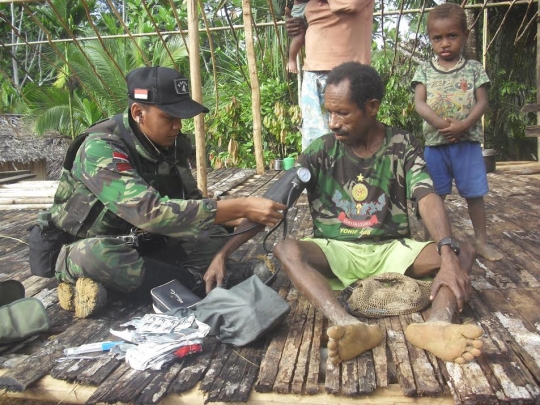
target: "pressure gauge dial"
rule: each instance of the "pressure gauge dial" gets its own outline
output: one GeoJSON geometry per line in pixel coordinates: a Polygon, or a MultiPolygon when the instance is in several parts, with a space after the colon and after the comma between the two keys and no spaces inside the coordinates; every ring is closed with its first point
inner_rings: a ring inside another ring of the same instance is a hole
{"type": "Polygon", "coordinates": [[[306,184],[310,181],[311,177],[311,173],[310,173],[309,169],[308,169],[304,167],[299,167],[297,170],[297,176],[302,182],[302,183],[306,184]]]}

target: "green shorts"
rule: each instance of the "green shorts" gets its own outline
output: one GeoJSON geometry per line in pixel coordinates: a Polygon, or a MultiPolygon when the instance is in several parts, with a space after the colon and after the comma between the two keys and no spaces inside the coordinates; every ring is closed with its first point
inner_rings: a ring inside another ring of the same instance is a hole
{"type": "Polygon", "coordinates": [[[347,242],[327,239],[308,237],[301,241],[312,242],[318,245],[326,257],[333,272],[337,278],[329,280],[331,287],[335,290],[341,290],[358,280],[383,273],[392,272],[403,274],[414,262],[424,247],[433,242],[422,242],[407,238],[394,240],[386,243],[376,243],[369,241],[358,243],[347,242]]]}

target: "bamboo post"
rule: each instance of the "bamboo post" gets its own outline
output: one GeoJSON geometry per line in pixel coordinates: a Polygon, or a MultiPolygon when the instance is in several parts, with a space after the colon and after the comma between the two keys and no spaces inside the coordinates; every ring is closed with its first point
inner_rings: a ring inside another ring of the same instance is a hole
{"type": "MultiPolygon", "coordinates": [[[[487,55],[488,33],[489,28],[488,23],[488,10],[486,7],[483,11],[483,19],[482,42],[482,64],[485,71],[487,68],[487,55]]],[[[482,134],[483,138],[482,143],[482,149],[485,145],[485,113],[481,118],[482,134]]]]}
{"type": "MultiPolygon", "coordinates": [[[[187,4],[188,18],[189,52],[190,79],[191,81],[191,96],[196,101],[202,103],[202,91],[200,70],[199,49],[198,7],[197,0],[188,0],[187,4]]],[[[204,124],[204,116],[200,114],[194,117],[196,157],[196,163],[197,183],[198,187],[206,197],[207,194],[207,183],[206,148],[204,124]]]]}
{"type": "Polygon", "coordinates": [[[262,148],[262,129],[261,120],[260,97],[260,92],[254,43],[253,38],[253,27],[250,0],[242,0],[243,18],[247,54],[252,98],[253,130],[254,144],[256,164],[256,171],[259,175],[264,173],[264,162],[262,148]]]}
{"type": "MultiPolygon", "coordinates": [[[[540,51],[539,53],[540,45],[540,35],[538,35],[540,28],[540,7],[537,13],[537,37],[536,60],[536,70],[537,92],[537,103],[540,104],[540,85],[539,87],[540,79],[540,51]]],[[[540,161],[540,137],[537,137],[537,161],[540,161]]],[[[537,112],[537,124],[540,125],[540,112],[537,112]]]]}

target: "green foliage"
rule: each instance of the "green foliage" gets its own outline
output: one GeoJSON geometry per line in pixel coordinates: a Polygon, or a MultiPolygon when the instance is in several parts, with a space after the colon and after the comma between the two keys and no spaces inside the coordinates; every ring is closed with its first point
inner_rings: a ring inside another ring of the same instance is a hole
{"type": "Polygon", "coordinates": [[[392,50],[374,52],[372,58],[372,65],[380,74],[385,84],[385,95],[380,107],[378,117],[380,121],[386,124],[407,130],[412,133],[422,142],[423,138],[422,129],[422,120],[415,110],[413,98],[413,92],[410,85],[414,73],[415,65],[410,66],[408,60],[402,56],[392,71],[392,62],[394,55],[392,50]]]}
{"type": "MultiPolygon", "coordinates": [[[[207,150],[211,164],[215,167],[220,167],[233,165],[239,167],[255,167],[251,97],[251,92],[240,79],[226,84],[220,84],[219,89],[222,100],[228,100],[215,109],[211,115],[207,116],[206,121],[207,150]]],[[[300,120],[300,114],[299,107],[290,103],[287,84],[276,79],[262,77],[260,86],[261,92],[261,113],[263,121],[262,136],[264,161],[268,164],[271,160],[285,156],[296,156],[300,150],[301,137],[297,128],[300,120]]],[[[185,124],[183,131],[190,131],[190,124],[185,124]]]]}

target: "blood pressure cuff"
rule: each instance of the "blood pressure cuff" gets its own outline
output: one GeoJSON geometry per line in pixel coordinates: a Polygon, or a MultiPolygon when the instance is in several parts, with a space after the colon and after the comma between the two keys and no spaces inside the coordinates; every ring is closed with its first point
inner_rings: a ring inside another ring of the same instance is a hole
{"type": "Polygon", "coordinates": [[[38,333],[47,331],[50,327],[49,318],[45,308],[40,300],[31,297],[19,299],[9,304],[0,307],[0,344],[2,344],[24,339],[38,333]]]}
{"type": "Polygon", "coordinates": [[[290,306],[280,295],[261,281],[259,277],[255,275],[228,290],[220,287],[214,289],[202,300],[197,305],[195,311],[197,320],[211,326],[209,334],[216,335],[221,342],[240,347],[252,342],[263,336],[284,320],[290,311],[290,306]]]}

